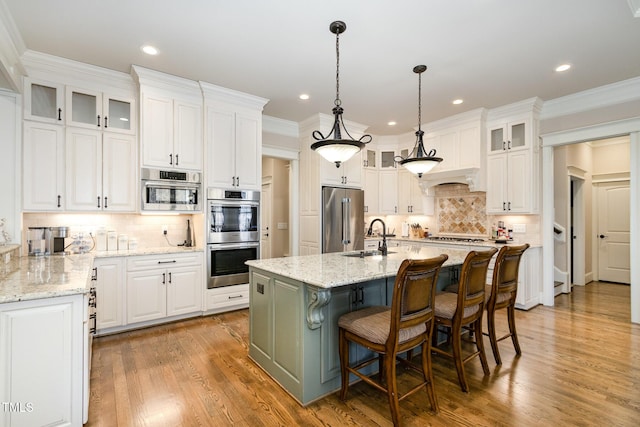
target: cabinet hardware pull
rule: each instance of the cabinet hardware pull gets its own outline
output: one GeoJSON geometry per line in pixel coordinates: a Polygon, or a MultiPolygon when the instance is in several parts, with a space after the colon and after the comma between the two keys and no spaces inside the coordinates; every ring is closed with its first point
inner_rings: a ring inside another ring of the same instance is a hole
{"type": "Polygon", "coordinates": [[[58,108],[58,121],[59,121],[63,120],[61,119],[61,115],[62,109],[60,108],[58,108]]]}
{"type": "Polygon", "coordinates": [[[61,195],[58,195],[57,198],[57,207],[60,208],[61,206],[61,195]]]}
{"type": "Polygon", "coordinates": [[[503,143],[503,150],[506,150],[506,144],[504,140],[503,143]]]}
{"type": "Polygon", "coordinates": [[[509,149],[510,151],[511,147],[511,141],[509,141],[511,140],[507,141],[507,149],[509,149]]]}
{"type": "Polygon", "coordinates": [[[174,260],[169,260],[171,261],[158,261],[158,264],[166,264],[175,263],[178,261],[174,260]]]}
{"type": "Polygon", "coordinates": [[[168,283],[171,284],[172,282],[172,274],[170,271],[168,274],[168,283]]]}
{"type": "Polygon", "coordinates": [[[162,277],[162,284],[165,284],[166,282],[166,275],[164,272],[162,275],[163,279],[162,277]]]}
{"type": "Polygon", "coordinates": [[[509,200],[508,205],[508,209],[506,209],[510,211],[511,209],[511,203],[509,200]]]}
{"type": "MultiPolygon", "coordinates": [[[[91,279],[92,281],[96,281],[97,279],[97,267],[92,268],[93,272],[91,279]]],[[[92,290],[94,289],[93,287],[92,290]]]]}
{"type": "Polygon", "coordinates": [[[100,115],[97,115],[97,127],[100,127],[101,126],[100,119],[100,115]]]}
{"type": "Polygon", "coordinates": [[[175,157],[176,161],[175,165],[178,166],[179,164],[179,154],[176,154],[175,157]]]}
{"type": "Polygon", "coordinates": [[[363,287],[358,287],[358,303],[360,304],[364,304],[364,291],[363,287]]]}
{"type": "Polygon", "coordinates": [[[171,154],[169,155],[170,159],[170,165],[173,165],[173,154],[171,154]]]}
{"type": "Polygon", "coordinates": [[[104,207],[105,209],[108,208],[108,203],[107,205],[108,199],[105,195],[104,200],[104,207]]]}
{"type": "Polygon", "coordinates": [[[239,295],[228,296],[228,298],[229,300],[234,299],[241,298],[244,296],[241,294],[239,295]]]}
{"type": "Polygon", "coordinates": [[[97,196],[97,208],[100,208],[101,207],[100,202],[100,196],[97,196]]]}
{"type": "Polygon", "coordinates": [[[239,177],[236,177],[236,184],[239,188],[240,184],[239,181],[239,177]]]}
{"type": "Polygon", "coordinates": [[[507,210],[506,209],[506,204],[507,203],[503,202],[503,211],[507,210]]]}
{"type": "Polygon", "coordinates": [[[108,119],[105,115],[104,120],[104,128],[106,129],[108,126],[108,119]]]}

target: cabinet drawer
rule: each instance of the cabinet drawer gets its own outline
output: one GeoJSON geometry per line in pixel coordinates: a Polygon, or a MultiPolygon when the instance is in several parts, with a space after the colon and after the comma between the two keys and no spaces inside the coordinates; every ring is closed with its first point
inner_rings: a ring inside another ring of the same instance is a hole
{"type": "Polygon", "coordinates": [[[194,253],[182,254],[170,254],[141,256],[135,256],[127,258],[127,271],[133,271],[150,269],[179,267],[182,266],[202,264],[202,253],[198,252],[192,252],[194,253]]]}
{"type": "Polygon", "coordinates": [[[213,289],[208,289],[206,292],[206,310],[223,311],[225,308],[230,309],[234,309],[248,306],[249,302],[249,284],[244,284],[242,285],[238,285],[213,289]]]}

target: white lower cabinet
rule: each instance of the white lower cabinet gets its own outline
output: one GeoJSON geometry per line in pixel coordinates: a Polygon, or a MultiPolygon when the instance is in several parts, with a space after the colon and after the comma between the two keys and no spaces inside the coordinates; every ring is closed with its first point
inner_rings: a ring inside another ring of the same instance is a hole
{"type": "Polygon", "coordinates": [[[87,343],[84,334],[86,307],[85,295],[79,294],[70,296],[49,298],[0,304],[0,402],[4,405],[0,413],[0,426],[81,426],[83,422],[83,357],[87,343]]]}
{"type": "Polygon", "coordinates": [[[195,313],[202,312],[202,296],[204,283],[202,273],[202,253],[191,253],[189,254],[177,254],[138,256],[127,259],[126,291],[127,321],[128,325],[195,313]]]}
{"type": "Polygon", "coordinates": [[[217,313],[247,308],[249,305],[249,283],[245,284],[208,289],[205,292],[206,297],[205,304],[205,311],[208,313],[217,313]]]}
{"type": "Polygon", "coordinates": [[[98,335],[105,329],[122,326],[125,322],[123,310],[124,304],[124,258],[118,257],[113,258],[96,258],[93,265],[96,270],[96,320],[96,327],[98,335]]]}

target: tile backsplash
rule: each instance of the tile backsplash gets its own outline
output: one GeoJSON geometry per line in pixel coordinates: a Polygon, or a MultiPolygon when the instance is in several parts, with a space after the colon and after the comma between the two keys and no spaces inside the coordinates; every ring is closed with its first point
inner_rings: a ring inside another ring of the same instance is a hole
{"type": "Polygon", "coordinates": [[[486,193],[482,192],[470,192],[467,185],[461,184],[443,184],[435,187],[435,198],[436,232],[439,234],[460,234],[485,236],[489,234],[488,225],[488,220],[486,212],[486,193]]]}

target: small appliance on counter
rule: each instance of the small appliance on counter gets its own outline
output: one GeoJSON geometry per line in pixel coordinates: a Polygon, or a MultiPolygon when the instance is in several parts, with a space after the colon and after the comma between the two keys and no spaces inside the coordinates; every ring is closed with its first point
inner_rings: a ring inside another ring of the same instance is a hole
{"type": "Polygon", "coordinates": [[[69,237],[68,235],[69,231],[69,227],[60,226],[62,227],[51,227],[52,236],[53,242],[53,254],[67,254],[70,252],[65,251],[65,238],[69,237]]]}
{"type": "Polygon", "coordinates": [[[52,253],[53,243],[52,231],[51,227],[29,227],[27,233],[28,255],[33,256],[49,255],[52,253]]]}

